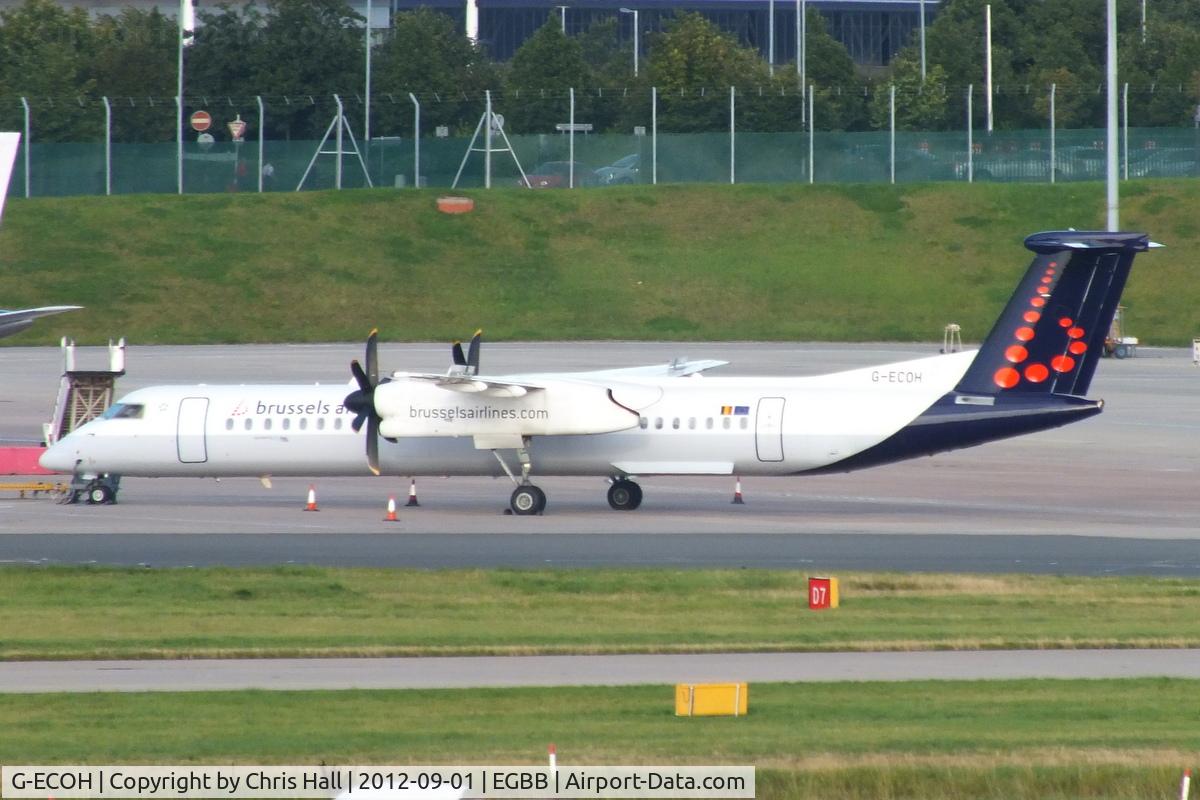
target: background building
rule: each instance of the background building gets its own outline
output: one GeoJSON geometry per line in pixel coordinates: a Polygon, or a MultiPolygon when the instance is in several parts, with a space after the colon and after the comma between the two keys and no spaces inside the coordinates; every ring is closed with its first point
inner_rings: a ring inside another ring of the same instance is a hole
{"type": "MultiPolygon", "coordinates": [[[[633,15],[619,12],[620,7],[637,8],[643,52],[647,46],[647,34],[659,31],[675,11],[697,11],[722,29],[735,34],[742,43],[757,48],[765,59],[769,52],[769,0],[602,0],[474,0],[478,9],[479,38],[494,59],[509,60],[524,41],[553,16],[565,21],[567,34],[584,32],[595,20],[618,17],[622,39],[633,39],[633,15]]],[[[808,3],[823,15],[832,36],[844,44],[855,63],[865,67],[885,66],[897,51],[914,40],[919,23],[919,0],[812,0],[808,3]]],[[[386,29],[392,13],[427,6],[452,16],[466,29],[467,8],[465,0],[372,0],[372,26],[386,29]]],[[[775,4],[775,62],[781,64],[796,60],[796,1],[779,0],[775,4]]],[[[167,16],[177,15],[179,3],[148,0],[62,0],[63,6],[84,8],[94,15],[117,14],[123,7],[158,8],[167,16]]],[[[928,25],[939,6],[941,0],[926,0],[925,7],[928,25]]],[[[350,0],[350,4],[359,14],[366,14],[366,0],[350,0]]],[[[216,5],[216,0],[196,0],[197,10],[216,5]]]]}

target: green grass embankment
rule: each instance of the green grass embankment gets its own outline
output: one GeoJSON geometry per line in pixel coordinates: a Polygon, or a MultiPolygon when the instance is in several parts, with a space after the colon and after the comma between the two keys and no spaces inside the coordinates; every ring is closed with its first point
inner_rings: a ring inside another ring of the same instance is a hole
{"type": "MultiPolygon", "coordinates": [[[[483,326],[491,339],[868,340],[926,341],[938,338],[946,322],[959,322],[968,342],[985,336],[1029,260],[1020,242],[1027,233],[1051,228],[1101,228],[1105,215],[1102,183],[1055,185],[990,185],[830,186],[782,185],[622,187],[602,190],[533,192],[510,189],[467,192],[478,202],[474,213],[452,217],[436,212],[434,190],[377,190],[175,197],[168,195],[12,200],[0,231],[0,297],[7,308],[76,302],[87,310],[46,320],[5,344],[49,344],[68,334],[84,344],[123,335],[135,344],[352,341],[376,325],[387,340],[449,340],[483,326]]],[[[1147,231],[1169,248],[1140,258],[1126,295],[1130,332],[1153,344],[1185,345],[1200,329],[1200,304],[1194,300],[1193,255],[1200,244],[1200,181],[1131,182],[1122,185],[1122,227],[1147,231]]]]}
{"type": "Polygon", "coordinates": [[[833,613],[807,611],[807,576],[801,572],[750,570],[469,570],[437,571],[316,568],[144,570],[99,568],[14,568],[0,570],[0,659],[318,656],[835,650],[912,650],[999,648],[1200,647],[1200,582],[1184,579],[854,574],[841,576],[843,606],[833,613]]]}
{"type": "Polygon", "coordinates": [[[556,743],[560,764],[756,764],[760,798],[989,799],[1119,798],[1126,800],[1173,796],[1182,770],[1200,751],[1200,732],[1195,724],[1197,682],[1176,680],[1110,680],[792,684],[755,684],[750,687],[750,715],[740,718],[674,718],[672,686],[396,691],[164,693],[8,695],[0,706],[0,759],[3,763],[422,764],[544,764],[546,743],[556,743]]]}

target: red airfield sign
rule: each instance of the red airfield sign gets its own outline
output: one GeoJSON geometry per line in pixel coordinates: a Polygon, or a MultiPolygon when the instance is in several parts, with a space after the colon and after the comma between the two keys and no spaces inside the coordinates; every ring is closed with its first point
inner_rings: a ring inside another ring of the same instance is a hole
{"type": "Polygon", "coordinates": [[[207,111],[199,110],[193,113],[190,118],[191,127],[198,132],[204,132],[211,126],[212,122],[211,116],[207,111]]]}

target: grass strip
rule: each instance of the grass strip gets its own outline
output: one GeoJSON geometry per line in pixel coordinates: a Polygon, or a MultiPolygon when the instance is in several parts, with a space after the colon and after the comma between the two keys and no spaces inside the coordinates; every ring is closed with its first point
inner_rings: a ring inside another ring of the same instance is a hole
{"type": "Polygon", "coordinates": [[[6,567],[0,574],[0,659],[19,659],[681,652],[804,650],[908,650],[1006,648],[1188,647],[1200,646],[1200,580],[1176,578],[855,574],[841,575],[842,608],[828,613],[807,610],[807,575],[800,571],[615,569],[589,570],[445,570],[345,569],[291,566],[247,569],[214,568],[153,570],[91,567],[6,567]]]}
{"type": "MultiPolygon", "coordinates": [[[[531,192],[515,189],[466,192],[477,201],[474,213],[452,216],[436,212],[437,190],[388,190],[187,196],[157,195],[11,200],[0,233],[0,295],[10,309],[54,303],[80,303],[86,310],[46,320],[4,344],[54,344],[64,335],[96,345],[120,333],[133,344],[359,341],[369,327],[378,326],[386,340],[446,341],[482,326],[491,341],[584,339],[930,341],[951,321],[961,324],[964,341],[979,341],[986,335],[1030,259],[1022,238],[1036,230],[1099,229],[1104,223],[1103,186],[1096,182],[1054,185],[693,185],[620,187],[594,191],[531,192]]],[[[1200,306],[1185,288],[1193,284],[1193,255],[1200,247],[1200,180],[1133,181],[1122,185],[1122,221],[1127,230],[1146,230],[1168,248],[1140,257],[1123,300],[1130,330],[1145,343],[1186,346],[1200,326],[1200,306]]]]}
{"type": "Polygon", "coordinates": [[[1200,753],[1200,729],[1195,725],[1200,682],[1168,679],[1137,680],[775,684],[751,685],[749,715],[742,718],[676,718],[670,686],[393,691],[58,694],[4,696],[0,708],[0,763],[352,763],[543,764],[546,743],[556,743],[562,764],[754,764],[760,768],[760,798],[1138,798],[1171,796],[1181,771],[1200,753]]]}

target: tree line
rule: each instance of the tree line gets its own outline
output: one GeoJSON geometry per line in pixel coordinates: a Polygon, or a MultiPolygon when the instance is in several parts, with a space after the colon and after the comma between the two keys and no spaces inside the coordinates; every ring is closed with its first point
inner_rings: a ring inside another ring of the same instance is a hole
{"type": "MultiPolygon", "coordinates": [[[[696,13],[677,13],[660,32],[645,35],[641,70],[634,76],[631,43],[619,37],[616,17],[597,22],[581,35],[565,36],[553,15],[505,64],[494,61],[446,15],[425,8],[397,13],[390,28],[376,33],[372,47],[371,130],[379,135],[412,133],[410,93],[420,101],[423,131],[438,125],[468,135],[480,118],[484,91],[491,91],[511,133],[546,133],[565,120],[569,89],[575,89],[575,118],[600,131],[622,131],[648,123],[651,86],[655,88],[659,129],[674,132],[721,131],[729,124],[729,86],[737,87],[738,128],[747,131],[794,131],[804,128],[806,99],[793,63],[771,70],[759,54],[696,13]]],[[[0,13],[0,126],[20,128],[27,101],[38,141],[94,141],[103,135],[102,97],[118,108],[111,125],[115,141],[164,142],[174,139],[178,21],[155,10],[127,8],[118,15],[91,18],[81,9],[66,9],[51,0],[26,0],[0,13]]],[[[268,103],[264,134],[273,139],[317,139],[330,121],[329,97],[339,94],[358,129],[364,109],[364,19],[341,0],[267,0],[200,11],[194,43],[185,50],[185,106],[191,110],[217,101],[248,110],[258,96],[268,103]]],[[[891,122],[890,89],[895,86],[897,127],[902,130],[958,130],[965,126],[966,89],[973,85],[976,125],[982,118],[984,0],[945,0],[926,35],[927,69],[922,80],[916,38],[897,54],[886,73],[868,76],[856,67],[816,9],[808,9],[805,66],[819,131],[885,130],[891,122]]],[[[995,125],[1003,130],[1048,126],[1051,84],[1055,86],[1055,122],[1062,128],[1100,127],[1104,121],[1105,27],[1102,0],[992,0],[995,125]]],[[[1200,95],[1200,0],[1152,0],[1143,32],[1141,0],[1118,1],[1120,83],[1129,83],[1129,124],[1144,127],[1192,125],[1200,95]]]]}

